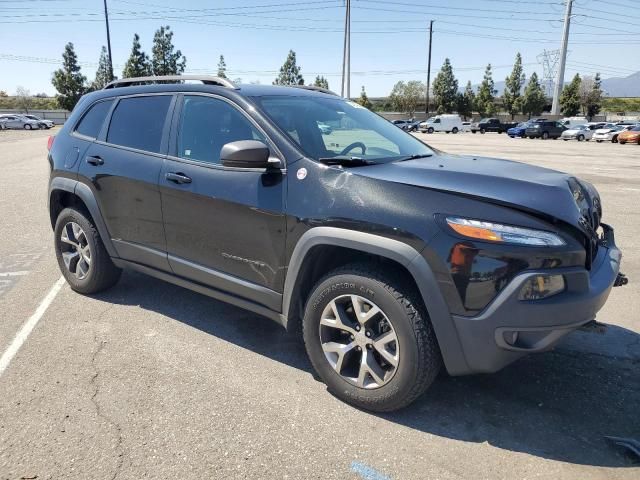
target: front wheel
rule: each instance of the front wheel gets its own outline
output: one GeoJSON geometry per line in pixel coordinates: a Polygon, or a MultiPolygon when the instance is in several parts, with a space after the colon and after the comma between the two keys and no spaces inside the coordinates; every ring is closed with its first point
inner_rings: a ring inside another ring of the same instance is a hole
{"type": "Polygon", "coordinates": [[[582,142],[583,141],[585,140],[585,136],[583,135],[579,135],[578,137],[578,141],[582,142]]]}
{"type": "Polygon", "coordinates": [[[26,130],[31,130],[32,128],[30,124],[25,124],[23,128],[26,130]]]}
{"type": "Polygon", "coordinates": [[[430,129],[429,127],[427,131],[429,134],[433,134],[434,132],[434,128],[430,127],[430,129]]]}
{"type": "Polygon", "coordinates": [[[543,132],[542,135],[542,139],[546,140],[547,139],[549,138],[549,133],[547,132],[543,132]]]}
{"type": "Polygon", "coordinates": [[[487,133],[485,132],[487,131],[483,128],[484,129],[480,129],[480,133],[483,134],[487,133]]]}
{"type": "Polygon", "coordinates": [[[626,141],[621,140],[620,139],[619,144],[624,145],[626,144],[626,141]]]}
{"type": "Polygon", "coordinates": [[[65,208],[58,216],[54,231],[55,251],[60,270],[72,289],[80,293],[87,294],[97,293],[114,285],[120,277],[121,270],[114,265],[104,246],[97,230],[86,212],[72,208],[65,208]]]}
{"type": "Polygon", "coordinates": [[[459,130],[458,129],[457,127],[454,127],[451,132],[451,133],[456,134],[457,134],[459,130]]]}
{"type": "Polygon", "coordinates": [[[379,270],[364,264],[355,264],[332,271],[315,286],[306,306],[303,322],[303,335],[306,349],[312,364],[329,391],[344,401],[360,408],[380,412],[397,410],[411,403],[427,389],[437,376],[442,362],[435,334],[418,293],[399,276],[384,275],[379,270]]]}

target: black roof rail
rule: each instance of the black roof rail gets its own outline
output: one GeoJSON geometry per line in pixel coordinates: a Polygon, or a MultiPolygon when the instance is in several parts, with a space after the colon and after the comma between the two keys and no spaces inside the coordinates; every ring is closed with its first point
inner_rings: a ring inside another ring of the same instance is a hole
{"type": "Polygon", "coordinates": [[[322,93],[330,94],[331,95],[338,96],[336,93],[328,89],[313,85],[291,85],[292,87],[321,92],[322,93]]]}
{"type": "Polygon", "coordinates": [[[128,78],[121,79],[112,81],[105,86],[104,89],[109,89],[113,88],[130,86],[136,84],[163,82],[178,82],[190,80],[195,81],[201,81],[203,84],[220,86],[228,88],[237,88],[229,79],[214,76],[200,75],[169,75],[167,76],[152,76],[128,78]]]}

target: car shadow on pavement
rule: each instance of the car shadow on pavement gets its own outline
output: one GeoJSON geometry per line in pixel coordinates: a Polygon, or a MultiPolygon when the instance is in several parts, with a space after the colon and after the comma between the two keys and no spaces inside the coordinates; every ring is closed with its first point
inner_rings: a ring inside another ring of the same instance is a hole
{"type": "MultiPolygon", "coordinates": [[[[440,376],[424,396],[408,407],[398,412],[375,415],[386,420],[434,435],[466,442],[485,443],[507,450],[574,464],[608,467],[627,467],[638,466],[637,460],[605,439],[605,435],[640,439],[640,334],[609,324],[598,331],[573,333],[568,340],[553,351],[526,357],[495,374],[460,377],[440,376]]],[[[265,318],[176,286],[137,273],[125,272],[117,287],[94,297],[105,302],[137,306],[169,317],[221,339],[287,365],[313,374],[299,336],[287,333],[279,326],[265,318]]]]}

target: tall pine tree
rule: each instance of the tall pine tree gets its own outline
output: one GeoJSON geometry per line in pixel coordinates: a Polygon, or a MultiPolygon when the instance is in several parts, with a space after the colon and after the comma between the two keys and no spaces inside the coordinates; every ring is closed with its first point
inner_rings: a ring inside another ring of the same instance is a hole
{"type": "Polygon", "coordinates": [[[523,94],[521,105],[522,113],[529,116],[530,119],[532,115],[541,115],[546,104],[546,97],[543,89],[540,83],[536,72],[533,72],[523,94]]]}
{"type": "Polygon", "coordinates": [[[560,97],[561,112],[566,116],[576,116],[580,111],[581,104],[580,99],[580,93],[581,79],[579,74],[576,74],[569,85],[565,86],[560,97]]]}
{"type": "Polygon", "coordinates": [[[126,63],[122,74],[124,78],[134,78],[152,75],[151,67],[148,55],[144,52],[142,50],[140,42],[140,38],[138,34],[134,34],[132,47],[130,55],[126,63]]]}
{"type": "Polygon", "coordinates": [[[369,99],[364,86],[361,87],[361,92],[360,97],[355,101],[359,104],[364,107],[368,109],[372,109],[373,105],[369,99]]]}
{"type": "Polygon", "coordinates": [[[457,109],[458,114],[466,118],[472,117],[475,100],[475,93],[472,86],[471,81],[468,81],[463,94],[458,94],[457,109]]]}
{"type": "Polygon", "coordinates": [[[99,90],[103,88],[112,80],[108,58],[107,50],[105,46],[102,46],[101,53],[97,69],[95,78],[91,86],[91,90],[99,90]]]}
{"type": "Polygon", "coordinates": [[[521,91],[525,81],[525,76],[522,65],[522,59],[520,53],[517,53],[511,74],[506,78],[503,96],[503,103],[506,111],[511,114],[512,119],[521,109],[521,100],[522,102],[521,91]]]}
{"type": "Polygon", "coordinates": [[[602,84],[601,80],[600,73],[596,73],[595,77],[593,78],[591,88],[587,95],[587,97],[584,106],[587,115],[589,119],[596,115],[600,112],[602,105],[602,84]]]}
{"type": "Polygon", "coordinates": [[[72,110],[80,98],[86,91],[86,77],[81,74],[81,69],[74,48],[73,43],[70,42],[66,44],[63,56],[63,66],[53,73],[52,83],[58,92],[56,99],[60,107],[70,111],[72,110]]]}
{"type": "Polygon", "coordinates": [[[438,114],[447,113],[452,113],[456,108],[458,89],[458,80],[455,78],[449,58],[446,58],[440,71],[435,78],[433,84],[433,94],[438,114]]]}
{"type": "Polygon", "coordinates": [[[296,54],[293,50],[290,50],[277,78],[273,82],[274,85],[304,85],[304,79],[301,73],[301,69],[298,65],[297,67],[296,54]]]}
{"type": "Polygon", "coordinates": [[[226,63],[223,55],[220,55],[219,59],[217,72],[217,76],[221,78],[227,78],[226,71],[226,63]]]}
{"type": "Polygon", "coordinates": [[[316,76],[315,80],[313,85],[321,88],[328,89],[329,89],[329,87],[328,80],[323,76],[316,76]]]}
{"type": "Polygon", "coordinates": [[[479,88],[476,98],[475,108],[482,117],[490,116],[494,114],[496,110],[494,99],[495,92],[494,83],[492,76],[492,68],[490,63],[486,68],[483,80],[479,88]]]}
{"type": "Polygon", "coordinates": [[[186,59],[179,50],[174,51],[175,48],[172,42],[173,34],[169,26],[164,26],[156,31],[153,42],[151,66],[153,75],[157,76],[182,74],[186,67],[186,59]]]}

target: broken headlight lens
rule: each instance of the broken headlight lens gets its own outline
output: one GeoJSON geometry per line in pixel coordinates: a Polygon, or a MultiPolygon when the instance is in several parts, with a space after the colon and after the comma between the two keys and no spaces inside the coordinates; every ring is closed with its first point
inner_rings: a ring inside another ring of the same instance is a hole
{"type": "Polygon", "coordinates": [[[447,217],[446,222],[455,232],[465,237],[493,242],[533,246],[561,246],[566,244],[561,237],[554,233],[550,232],[483,221],[458,217],[447,217]]]}
{"type": "Polygon", "coordinates": [[[550,297],[557,294],[562,293],[565,289],[565,283],[563,275],[534,275],[526,280],[520,291],[518,298],[520,300],[538,300],[550,297]]]}

